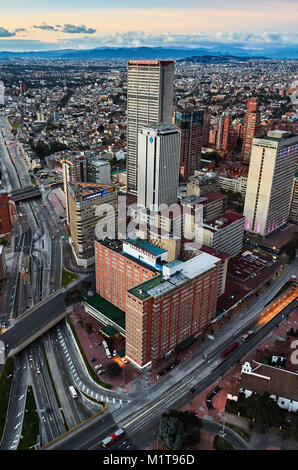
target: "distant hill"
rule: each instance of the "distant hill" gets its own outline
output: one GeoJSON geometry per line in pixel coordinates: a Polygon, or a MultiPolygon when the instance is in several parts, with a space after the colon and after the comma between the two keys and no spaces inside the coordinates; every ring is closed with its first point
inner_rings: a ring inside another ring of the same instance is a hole
{"type": "Polygon", "coordinates": [[[233,57],[240,60],[255,58],[259,58],[264,59],[268,58],[275,59],[298,59],[298,47],[293,46],[287,49],[277,49],[249,50],[234,46],[218,45],[211,48],[198,48],[194,49],[179,47],[181,48],[145,47],[140,47],[134,48],[122,47],[118,48],[110,47],[76,50],[78,49],[69,49],[42,51],[16,52],[4,51],[0,52],[0,59],[27,58],[49,58],[81,60],[106,59],[121,59],[126,60],[131,58],[138,59],[184,59],[191,60],[191,58],[205,57],[205,60],[218,60],[215,58],[220,57],[224,60],[228,60],[233,57]]]}

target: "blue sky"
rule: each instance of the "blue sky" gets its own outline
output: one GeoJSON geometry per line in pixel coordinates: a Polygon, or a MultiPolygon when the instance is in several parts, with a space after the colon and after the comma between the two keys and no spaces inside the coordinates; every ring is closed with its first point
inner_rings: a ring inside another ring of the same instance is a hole
{"type": "Polygon", "coordinates": [[[68,48],[83,48],[107,46],[136,46],[145,45],[205,47],[216,43],[252,48],[278,46],[287,47],[298,43],[297,36],[298,0],[153,0],[114,0],[110,3],[106,0],[12,0],[1,5],[0,26],[0,50],[36,50],[68,48]]]}

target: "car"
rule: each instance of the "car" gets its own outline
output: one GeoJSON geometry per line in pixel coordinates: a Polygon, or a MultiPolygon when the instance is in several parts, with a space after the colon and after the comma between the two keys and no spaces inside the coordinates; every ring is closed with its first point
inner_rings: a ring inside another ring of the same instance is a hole
{"type": "Polygon", "coordinates": [[[105,370],[104,369],[100,369],[97,373],[99,375],[103,374],[104,372],[105,374],[105,370]]]}
{"type": "Polygon", "coordinates": [[[40,375],[40,369],[38,367],[36,371],[38,375],[39,373],[40,375]]]}
{"type": "Polygon", "coordinates": [[[115,349],[113,352],[113,357],[116,357],[117,354],[115,349]]]}
{"type": "Polygon", "coordinates": [[[126,358],[123,358],[121,359],[123,363],[127,364],[128,362],[126,358]]]}
{"type": "Polygon", "coordinates": [[[192,394],[195,393],[196,389],[193,387],[188,391],[192,394]]]}
{"type": "Polygon", "coordinates": [[[94,362],[96,359],[97,358],[91,357],[90,360],[90,362],[94,362]]]}
{"type": "Polygon", "coordinates": [[[95,366],[95,370],[97,370],[101,368],[102,368],[102,364],[99,364],[95,366]]]}

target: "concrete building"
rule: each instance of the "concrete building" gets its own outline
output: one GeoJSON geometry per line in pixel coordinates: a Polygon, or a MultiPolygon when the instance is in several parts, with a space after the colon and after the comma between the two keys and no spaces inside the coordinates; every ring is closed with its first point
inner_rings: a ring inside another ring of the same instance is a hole
{"type": "Polygon", "coordinates": [[[107,229],[106,235],[101,235],[114,238],[118,235],[116,231],[117,225],[117,191],[115,186],[111,185],[100,185],[89,183],[69,183],[67,187],[68,195],[67,200],[70,219],[70,243],[78,266],[87,267],[94,263],[94,243],[100,234],[96,230],[98,222],[102,225],[102,230],[107,229]],[[99,206],[103,205],[103,213],[98,213],[99,206]],[[104,206],[108,203],[112,211],[104,206]]]}
{"type": "Polygon", "coordinates": [[[260,120],[260,114],[258,110],[258,99],[252,98],[247,101],[247,112],[245,121],[243,138],[242,153],[241,155],[243,163],[249,163],[250,159],[252,146],[252,142],[254,137],[260,137],[261,133],[260,120]]]}
{"type": "Polygon", "coordinates": [[[229,138],[230,123],[231,119],[229,114],[228,113],[224,113],[219,117],[216,136],[216,148],[219,150],[224,150],[224,151],[228,150],[229,138]]]}
{"type": "Polygon", "coordinates": [[[169,124],[157,124],[157,125],[143,128],[138,136],[138,205],[155,210],[162,204],[170,205],[177,202],[177,195],[179,179],[179,162],[180,136],[176,126],[169,124]]]}
{"type": "Polygon", "coordinates": [[[242,249],[243,244],[243,240],[245,220],[244,216],[233,212],[227,212],[219,217],[207,223],[203,224],[202,228],[197,227],[198,230],[202,230],[203,242],[206,245],[211,247],[216,250],[219,250],[231,256],[239,254],[242,249]]]}
{"type": "Polygon", "coordinates": [[[220,189],[221,189],[225,191],[231,191],[236,193],[238,192],[245,196],[246,192],[247,184],[247,177],[243,176],[238,177],[228,176],[219,175],[218,178],[218,182],[220,189]]]}
{"type": "Polygon", "coordinates": [[[100,160],[98,156],[94,156],[90,157],[87,157],[87,182],[92,183],[98,184],[102,184],[106,185],[111,183],[111,166],[108,161],[100,160]]]}
{"type": "Polygon", "coordinates": [[[217,174],[212,172],[207,172],[195,171],[193,175],[189,177],[187,184],[187,196],[193,195],[200,196],[204,195],[205,193],[214,192],[218,192],[220,188],[217,174]]]}
{"type": "Polygon", "coordinates": [[[198,169],[200,163],[203,133],[204,119],[204,112],[190,108],[191,109],[179,109],[175,112],[175,122],[181,137],[180,150],[180,167],[179,172],[181,181],[186,181],[188,177],[194,174],[194,171],[198,169]]]}
{"type": "Polygon", "coordinates": [[[290,205],[293,181],[295,176],[297,158],[298,156],[298,136],[289,133],[285,131],[276,131],[268,131],[267,136],[260,139],[254,139],[253,142],[247,185],[244,209],[244,214],[246,218],[246,230],[261,237],[265,237],[285,225],[288,218],[290,205]]]}
{"type": "Polygon", "coordinates": [[[138,176],[138,134],[144,126],[156,124],[161,122],[168,123],[172,123],[173,105],[174,61],[170,60],[129,60],[128,65],[127,88],[127,184],[129,189],[137,190],[138,176]]]}

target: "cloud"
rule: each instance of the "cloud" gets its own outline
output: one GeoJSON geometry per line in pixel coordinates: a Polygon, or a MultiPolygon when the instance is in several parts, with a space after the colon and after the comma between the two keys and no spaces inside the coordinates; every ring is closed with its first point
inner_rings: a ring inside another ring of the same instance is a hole
{"type": "Polygon", "coordinates": [[[56,28],[53,26],[45,24],[47,23],[43,23],[40,25],[34,25],[33,28],[38,29],[49,31],[58,31],[60,30],[56,28]]]}
{"type": "Polygon", "coordinates": [[[88,28],[84,25],[77,26],[70,24],[64,24],[64,25],[61,31],[65,33],[72,34],[94,34],[96,31],[96,29],[90,28],[88,28]]]}
{"type": "Polygon", "coordinates": [[[0,36],[1,38],[6,37],[11,37],[16,35],[16,33],[14,32],[9,32],[6,28],[0,27],[0,36]]]}
{"type": "Polygon", "coordinates": [[[27,30],[24,28],[18,28],[14,30],[15,33],[24,32],[27,30]]]}

